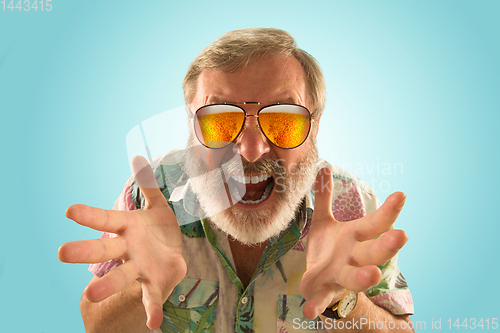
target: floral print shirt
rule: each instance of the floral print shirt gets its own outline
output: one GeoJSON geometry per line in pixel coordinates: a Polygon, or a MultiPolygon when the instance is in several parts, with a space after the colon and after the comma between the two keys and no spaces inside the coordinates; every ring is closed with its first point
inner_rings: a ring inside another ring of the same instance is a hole
{"type": "MultiPolygon", "coordinates": [[[[183,236],[183,254],[188,268],[186,276],[175,288],[164,305],[164,319],[160,329],[164,332],[327,332],[318,325],[298,325],[306,320],[301,311],[305,301],[300,292],[301,277],[306,270],[306,250],[309,228],[314,208],[314,193],[310,190],[290,226],[277,237],[271,239],[263,253],[256,271],[246,289],[235,272],[235,266],[227,237],[216,228],[212,228],[209,221],[205,219],[197,204],[183,170],[183,151],[176,151],[159,157],[151,163],[161,189],[175,213],[180,225],[183,236]],[[306,326],[315,329],[302,329],[306,326]]],[[[332,169],[334,178],[332,210],[335,218],[342,222],[354,220],[374,211],[380,206],[380,202],[370,188],[363,182],[343,169],[333,166],[321,160],[318,164],[318,169],[327,166],[332,169]]],[[[397,255],[381,267],[383,277],[379,284],[365,293],[373,303],[396,315],[413,314],[413,301],[405,280],[398,268],[397,255]]],[[[113,209],[126,210],[142,209],[145,203],[144,198],[132,177],[127,182],[113,209]]],[[[97,276],[102,276],[122,262],[119,258],[108,262],[90,265],[89,270],[97,276]]],[[[103,233],[102,238],[114,237],[113,233],[103,233]]]]}

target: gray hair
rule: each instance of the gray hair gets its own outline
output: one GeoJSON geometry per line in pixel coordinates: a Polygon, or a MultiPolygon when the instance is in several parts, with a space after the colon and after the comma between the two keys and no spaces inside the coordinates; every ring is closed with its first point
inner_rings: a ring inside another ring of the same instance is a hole
{"type": "Polygon", "coordinates": [[[259,55],[274,53],[282,55],[296,57],[305,72],[307,89],[311,99],[313,107],[311,111],[314,116],[320,115],[324,108],[326,95],[323,75],[318,63],[310,54],[297,47],[296,43],[292,36],[283,30],[271,28],[249,28],[227,32],[203,50],[190,65],[183,82],[184,97],[186,104],[190,104],[196,93],[198,77],[204,69],[213,69],[231,73],[244,67],[259,55]]]}

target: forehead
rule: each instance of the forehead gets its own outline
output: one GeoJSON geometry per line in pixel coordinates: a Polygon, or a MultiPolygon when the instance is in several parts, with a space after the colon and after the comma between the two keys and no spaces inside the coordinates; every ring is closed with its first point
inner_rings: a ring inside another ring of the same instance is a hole
{"type": "Polygon", "coordinates": [[[231,73],[224,72],[217,70],[204,70],[198,78],[197,91],[192,103],[198,104],[199,106],[211,103],[215,103],[224,101],[229,102],[259,102],[264,103],[287,102],[291,102],[307,106],[309,101],[306,95],[306,88],[305,73],[297,59],[291,56],[261,56],[252,61],[245,67],[235,72],[231,73]]]}

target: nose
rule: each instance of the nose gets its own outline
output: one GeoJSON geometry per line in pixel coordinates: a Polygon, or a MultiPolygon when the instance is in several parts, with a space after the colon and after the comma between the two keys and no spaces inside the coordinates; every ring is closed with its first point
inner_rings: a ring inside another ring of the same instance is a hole
{"type": "Polygon", "coordinates": [[[270,151],[270,147],[267,139],[262,132],[258,124],[257,118],[253,116],[247,116],[244,127],[242,131],[238,137],[235,142],[238,146],[240,155],[244,158],[249,162],[254,162],[270,151]]]}

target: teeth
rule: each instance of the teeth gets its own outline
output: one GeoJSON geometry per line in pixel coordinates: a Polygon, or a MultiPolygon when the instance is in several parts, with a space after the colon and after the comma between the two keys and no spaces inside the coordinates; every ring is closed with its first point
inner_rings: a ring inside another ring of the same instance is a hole
{"type": "Polygon", "coordinates": [[[237,181],[243,184],[256,184],[260,182],[266,181],[267,179],[271,177],[271,175],[267,174],[260,174],[262,175],[249,176],[245,176],[233,175],[232,178],[237,181]]]}
{"type": "MultiPolygon", "coordinates": [[[[267,180],[272,176],[268,174],[262,174],[260,175],[251,176],[247,176],[235,175],[231,176],[234,180],[238,182],[246,185],[247,184],[256,184],[267,180]]],[[[250,200],[245,200],[239,199],[239,201],[245,204],[257,204],[261,202],[267,198],[270,194],[272,190],[273,186],[273,182],[270,182],[266,187],[265,191],[263,193],[262,197],[258,200],[254,201],[250,200]]]]}
{"type": "MultiPolygon", "coordinates": [[[[239,201],[243,203],[246,204],[254,205],[259,203],[263,201],[268,197],[272,190],[273,185],[272,182],[267,185],[265,190],[262,196],[259,200],[254,201],[250,200],[241,200],[239,201]]],[[[268,178],[267,176],[266,180],[268,178]]]]}

